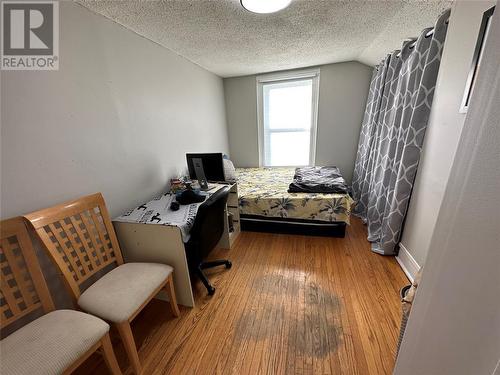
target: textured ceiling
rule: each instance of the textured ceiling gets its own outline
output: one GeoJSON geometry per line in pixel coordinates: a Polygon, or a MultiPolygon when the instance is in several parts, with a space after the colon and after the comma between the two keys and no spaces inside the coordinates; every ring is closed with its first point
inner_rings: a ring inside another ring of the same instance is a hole
{"type": "Polygon", "coordinates": [[[401,46],[403,39],[417,36],[423,28],[432,26],[440,13],[451,5],[451,0],[362,1],[354,0],[293,0],[291,5],[283,11],[268,15],[250,13],[242,8],[238,0],[183,0],[149,1],[100,1],[78,0],[80,4],[102,15],[171,50],[206,69],[223,77],[237,76],[338,62],[355,60],[371,65],[377,64],[386,53],[401,46]]]}

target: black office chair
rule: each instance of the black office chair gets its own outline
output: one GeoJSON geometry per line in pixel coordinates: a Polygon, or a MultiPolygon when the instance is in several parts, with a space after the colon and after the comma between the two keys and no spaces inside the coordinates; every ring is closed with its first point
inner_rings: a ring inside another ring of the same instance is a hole
{"type": "Polygon", "coordinates": [[[204,269],[225,265],[227,269],[231,268],[232,264],[228,259],[209,261],[205,262],[204,260],[215,247],[219,241],[224,231],[225,220],[227,220],[225,216],[226,203],[229,195],[229,187],[224,187],[213,194],[200,206],[194,223],[190,233],[190,239],[185,245],[188,263],[190,269],[194,274],[200,278],[207,290],[209,295],[215,294],[215,289],[211,284],[203,272],[204,269]]]}

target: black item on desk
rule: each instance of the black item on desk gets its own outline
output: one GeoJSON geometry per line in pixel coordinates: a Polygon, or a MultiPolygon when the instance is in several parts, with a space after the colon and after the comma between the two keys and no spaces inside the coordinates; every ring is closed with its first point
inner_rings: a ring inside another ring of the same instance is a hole
{"type": "Polygon", "coordinates": [[[178,202],[173,201],[170,206],[170,208],[172,211],[176,211],[179,210],[180,206],[178,202]]]}
{"type": "Polygon", "coordinates": [[[187,153],[186,156],[189,173],[191,179],[197,179],[198,177],[196,173],[194,163],[194,159],[197,158],[202,160],[203,167],[205,176],[208,181],[217,182],[225,181],[223,161],[223,153],[187,153]]]}
{"type": "Polygon", "coordinates": [[[207,290],[209,295],[214,295],[215,289],[204,274],[202,270],[223,265],[227,268],[231,268],[232,264],[229,260],[225,259],[205,262],[204,260],[216,246],[220,239],[223,233],[226,219],[226,204],[229,193],[229,187],[224,187],[213,194],[199,207],[196,218],[190,233],[190,239],[185,245],[189,268],[200,278],[207,290]]]}
{"type": "Polygon", "coordinates": [[[187,189],[182,192],[177,194],[176,197],[177,202],[182,205],[186,205],[194,203],[199,203],[204,201],[206,197],[205,195],[200,194],[197,192],[191,189],[187,189]]]}

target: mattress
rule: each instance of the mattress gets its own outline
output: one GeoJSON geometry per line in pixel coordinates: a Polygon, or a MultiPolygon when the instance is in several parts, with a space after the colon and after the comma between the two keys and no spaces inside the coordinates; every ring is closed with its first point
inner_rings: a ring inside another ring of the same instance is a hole
{"type": "Polygon", "coordinates": [[[286,192],[293,179],[295,168],[236,168],[236,174],[238,186],[239,206],[241,215],[261,216],[272,218],[312,220],[326,222],[343,222],[349,224],[351,210],[354,203],[353,199],[347,194],[293,193],[286,192]]]}

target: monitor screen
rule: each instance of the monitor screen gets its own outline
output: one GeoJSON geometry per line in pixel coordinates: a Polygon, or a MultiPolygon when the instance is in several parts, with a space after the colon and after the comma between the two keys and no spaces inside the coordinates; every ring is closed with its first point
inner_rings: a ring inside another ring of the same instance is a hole
{"type": "Polygon", "coordinates": [[[216,182],[220,182],[225,181],[223,162],[223,153],[187,153],[186,156],[190,179],[197,179],[196,173],[194,165],[193,159],[201,159],[205,176],[208,181],[216,182]]]}

